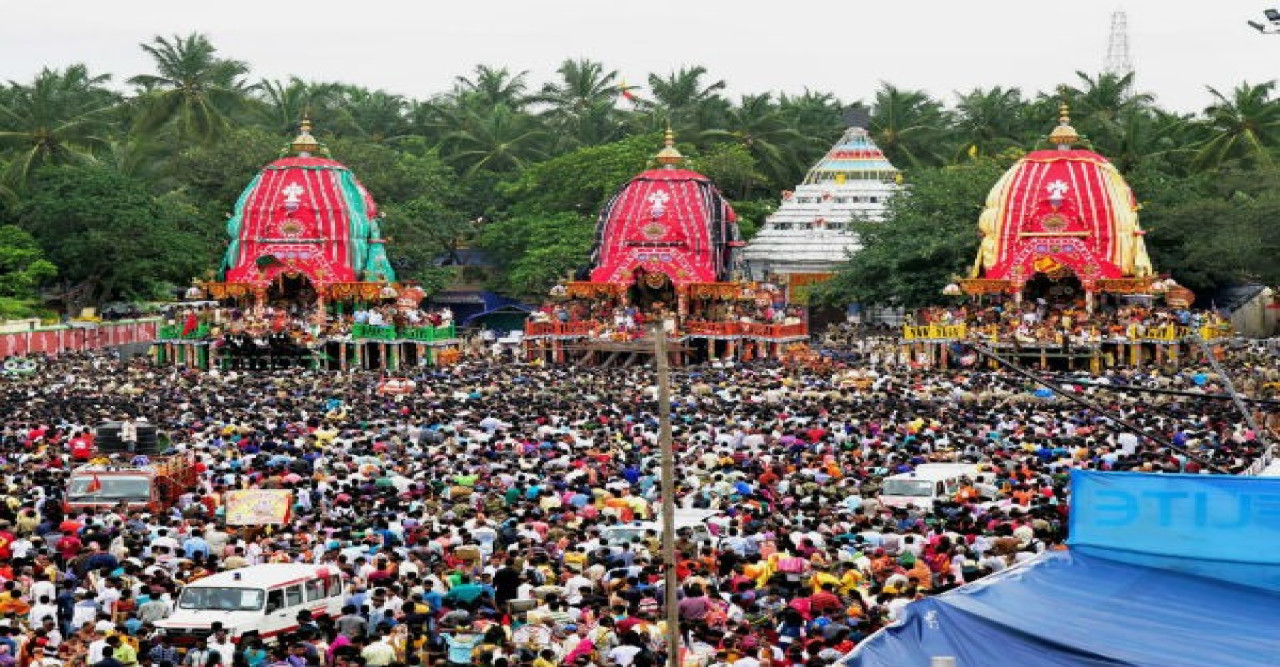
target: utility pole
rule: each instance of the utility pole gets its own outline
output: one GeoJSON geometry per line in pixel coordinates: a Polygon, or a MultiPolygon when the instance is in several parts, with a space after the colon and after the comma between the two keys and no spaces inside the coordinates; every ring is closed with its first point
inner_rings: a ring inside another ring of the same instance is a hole
{"type": "Polygon", "coordinates": [[[659,422],[659,438],[661,465],[662,558],[664,566],[664,603],[666,618],[667,667],[679,667],[680,634],[677,595],[677,580],[675,542],[675,470],[671,419],[670,376],[666,332],[663,319],[659,319],[653,329],[655,358],[657,373],[657,391],[659,422]]]}

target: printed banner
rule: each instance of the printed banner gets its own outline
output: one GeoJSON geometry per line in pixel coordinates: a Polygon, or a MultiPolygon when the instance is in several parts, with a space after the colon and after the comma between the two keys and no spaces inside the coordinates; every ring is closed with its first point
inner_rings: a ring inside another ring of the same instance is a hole
{"type": "Polygon", "coordinates": [[[1113,560],[1176,570],[1280,591],[1280,587],[1280,537],[1280,478],[1215,475],[1186,475],[1102,472],[1074,470],[1071,475],[1070,547],[1113,560]]]}
{"type": "Polygon", "coordinates": [[[276,525],[288,523],[293,500],[292,492],[287,490],[259,489],[237,490],[227,492],[225,498],[225,524],[230,525],[276,525]]]}

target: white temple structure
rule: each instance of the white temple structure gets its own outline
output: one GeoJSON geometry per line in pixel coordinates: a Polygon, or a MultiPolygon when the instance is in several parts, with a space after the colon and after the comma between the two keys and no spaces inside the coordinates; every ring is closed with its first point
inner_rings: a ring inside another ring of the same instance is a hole
{"type": "Polygon", "coordinates": [[[763,227],[746,247],[744,257],[754,278],[790,287],[794,289],[825,280],[858,248],[858,239],[851,229],[853,220],[881,221],[884,216],[887,202],[899,188],[899,172],[887,159],[863,128],[852,126],[813,168],[794,192],[784,192],[780,208],[767,218],[763,227]]]}

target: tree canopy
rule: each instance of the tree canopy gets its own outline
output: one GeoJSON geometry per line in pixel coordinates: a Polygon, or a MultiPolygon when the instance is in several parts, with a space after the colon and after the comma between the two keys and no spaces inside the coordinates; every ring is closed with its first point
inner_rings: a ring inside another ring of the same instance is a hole
{"type": "Polygon", "coordinates": [[[947,95],[884,83],[857,99],[841,99],[827,92],[730,91],[729,83],[701,65],[687,64],[627,81],[616,68],[589,58],[565,59],[544,81],[515,64],[480,63],[434,95],[420,99],[348,82],[256,77],[251,64],[221,50],[203,33],[151,37],[138,46],[151,60],[146,72],[103,73],[86,64],[44,70],[28,81],[0,84],[0,222],[27,230],[58,274],[35,270],[17,283],[92,282],[99,298],[147,294],[212,266],[226,243],[223,220],[254,173],[279,154],[306,113],[335,158],[351,167],[386,213],[392,259],[406,274],[439,284],[436,268],[476,246],[495,258],[491,284],[513,295],[535,298],[546,284],[586,262],[592,224],[603,200],[648,163],[669,125],[692,166],[714,179],[739,210],[747,236],[840,134],[848,117],[859,116],[892,161],[904,171],[908,190],[882,224],[860,226],[864,248],[827,292],[830,300],[889,298],[914,303],[936,300],[939,283],[971,261],[977,210],[1000,169],[1019,153],[1042,146],[1064,99],[1086,144],[1112,159],[1135,186],[1157,267],[1201,288],[1241,280],[1275,280],[1265,255],[1275,231],[1273,175],[1280,146],[1280,103],[1273,80],[1211,90],[1214,102],[1198,114],[1179,114],[1163,108],[1129,76],[1080,72],[1039,92],[1005,87],[962,89],[947,95]],[[1224,193],[1224,181],[1243,184],[1224,193]]]}

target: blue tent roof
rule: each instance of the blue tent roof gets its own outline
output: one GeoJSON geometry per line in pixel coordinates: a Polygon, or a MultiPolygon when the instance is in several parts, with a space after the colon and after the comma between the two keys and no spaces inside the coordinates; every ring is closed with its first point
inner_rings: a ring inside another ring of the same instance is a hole
{"type": "Polygon", "coordinates": [[[485,291],[481,293],[483,301],[483,310],[467,315],[463,321],[463,326],[471,326],[475,320],[499,311],[506,312],[518,312],[529,313],[533,311],[534,307],[520,302],[519,300],[497,294],[493,292],[485,291]]]}
{"type": "Polygon", "coordinates": [[[1075,666],[1104,665],[1219,666],[1280,665],[1280,637],[1274,632],[1280,594],[1207,578],[1063,551],[1047,553],[1028,563],[947,593],[915,602],[905,609],[903,621],[868,639],[840,663],[852,667],[928,667],[931,657],[952,656],[960,666],[1000,665],[1075,666]]]}

